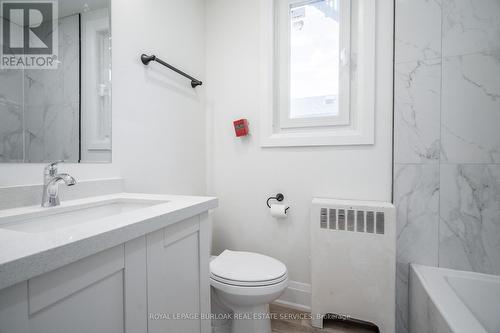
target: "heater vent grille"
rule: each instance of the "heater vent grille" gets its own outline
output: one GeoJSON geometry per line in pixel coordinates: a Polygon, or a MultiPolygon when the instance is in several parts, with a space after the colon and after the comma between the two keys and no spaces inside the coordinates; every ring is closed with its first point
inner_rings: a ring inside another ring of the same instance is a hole
{"type": "Polygon", "coordinates": [[[328,218],[327,215],[327,210],[326,208],[322,208],[321,210],[320,219],[320,227],[324,229],[328,228],[327,227],[327,223],[328,218]]]}
{"type": "Polygon", "coordinates": [[[321,208],[320,219],[320,228],[334,230],[342,231],[378,234],[385,235],[385,216],[384,212],[349,209],[335,209],[321,208]]]}
{"type": "Polygon", "coordinates": [[[311,314],[313,320],[312,325],[319,328],[323,327],[323,319],[329,314],[348,314],[351,320],[374,323],[382,333],[394,333],[396,311],[395,307],[396,263],[396,235],[395,208],[393,204],[386,202],[351,200],[342,200],[327,198],[313,198],[310,213],[311,314]]]}

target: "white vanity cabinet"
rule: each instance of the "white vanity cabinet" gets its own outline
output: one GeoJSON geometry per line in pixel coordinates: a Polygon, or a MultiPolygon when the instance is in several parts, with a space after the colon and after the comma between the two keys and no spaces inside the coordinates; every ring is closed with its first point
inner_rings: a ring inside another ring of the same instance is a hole
{"type": "Polygon", "coordinates": [[[148,308],[149,316],[157,316],[158,320],[149,318],[148,333],[167,332],[211,332],[210,320],[202,320],[201,314],[210,314],[209,250],[209,223],[200,224],[195,218],[148,235],[146,238],[147,242],[147,270],[148,292],[148,308]],[[167,321],[168,316],[174,317],[167,321]]]}
{"type": "Polygon", "coordinates": [[[0,291],[0,333],[84,333],[93,332],[114,333],[131,332],[135,333],[173,332],[210,333],[210,321],[200,317],[201,313],[210,314],[209,293],[209,234],[208,213],[203,213],[119,245],[9,287],[0,291]]]}

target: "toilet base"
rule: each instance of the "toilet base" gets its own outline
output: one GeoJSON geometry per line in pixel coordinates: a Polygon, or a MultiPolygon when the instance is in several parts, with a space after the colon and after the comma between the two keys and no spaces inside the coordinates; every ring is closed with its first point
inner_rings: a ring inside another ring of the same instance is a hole
{"type": "Polygon", "coordinates": [[[233,315],[232,326],[231,333],[271,333],[271,323],[269,313],[269,304],[265,304],[251,307],[233,307],[233,315]]]}

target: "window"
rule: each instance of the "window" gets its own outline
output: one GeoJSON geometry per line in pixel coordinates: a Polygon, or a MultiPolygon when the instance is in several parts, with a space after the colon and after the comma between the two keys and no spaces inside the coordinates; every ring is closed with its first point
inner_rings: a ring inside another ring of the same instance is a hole
{"type": "Polygon", "coordinates": [[[369,0],[261,0],[262,17],[261,76],[261,98],[262,102],[261,121],[263,128],[262,147],[340,145],[374,144],[375,92],[375,51],[376,29],[375,23],[376,9],[375,1],[369,0]]]}
{"type": "Polygon", "coordinates": [[[349,63],[348,58],[349,50],[350,0],[311,0],[307,1],[289,0],[280,0],[278,6],[278,18],[279,26],[277,26],[279,45],[276,58],[279,70],[279,78],[276,82],[279,93],[280,128],[293,128],[322,126],[349,125],[349,63]]]}

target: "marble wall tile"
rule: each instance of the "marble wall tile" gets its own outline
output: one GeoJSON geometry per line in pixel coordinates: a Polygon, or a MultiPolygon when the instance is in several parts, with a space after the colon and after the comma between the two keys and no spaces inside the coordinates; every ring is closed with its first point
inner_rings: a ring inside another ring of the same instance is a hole
{"type": "MultiPolygon", "coordinates": [[[[18,69],[14,70],[10,69],[0,69],[0,163],[13,162],[21,162],[23,159],[23,92],[23,69],[18,69]]],[[[0,24],[5,24],[5,18],[0,17],[0,24]]],[[[3,48],[3,38],[0,38],[0,48],[3,48]]]]}
{"type": "Polygon", "coordinates": [[[442,160],[452,163],[500,163],[500,52],[488,54],[484,53],[462,56],[443,58],[443,80],[441,125],[442,129],[441,148],[442,160]]]}
{"type": "Polygon", "coordinates": [[[77,162],[79,158],[79,106],[78,102],[67,102],[69,103],[55,105],[47,104],[39,106],[25,106],[25,111],[28,116],[25,120],[26,122],[25,140],[26,162],[49,162],[57,160],[63,160],[69,162],[77,162]]]}
{"type": "MultiPolygon", "coordinates": [[[[397,333],[408,332],[408,262],[500,274],[500,40],[500,0],[396,0],[395,135],[395,162],[394,191],[398,222],[397,267],[397,333]]],[[[430,311],[422,323],[433,322],[430,311]]]]}
{"type": "Polygon", "coordinates": [[[396,286],[397,332],[402,333],[407,332],[408,300],[408,285],[409,263],[417,263],[429,265],[437,265],[438,261],[439,191],[439,164],[410,164],[408,165],[396,165],[394,180],[394,201],[397,211],[397,267],[396,286]]]}
{"type": "Polygon", "coordinates": [[[23,99],[22,95],[23,91],[23,74],[22,70],[1,70],[0,73],[0,162],[18,162],[23,160],[23,99]]]}
{"type": "Polygon", "coordinates": [[[494,274],[500,274],[500,165],[451,165],[443,164],[441,168],[441,195],[439,265],[445,267],[494,274]]]}
{"type": "MultiPolygon", "coordinates": [[[[0,72],[0,163],[9,162],[19,162],[23,160],[23,86],[23,69],[1,69],[0,72]]],[[[7,23],[3,17],[0,17],[0,24],[7,23]]],[[[0,48],[3,48],[3,39],[0,37],[0,48]]]]}
{"type": "Polygon", "coordinates": [[[394,112],[395,132],[395,163],[438,163],[440,156],[440,124],[441,88],[441,59],[435,59],[399,64],[395,66],[395,108],[394,112]]]}
{"type": "Polygon", "coordinates": [[[441,57],[441,0],[396,0],[396,12],[395,16],[396,22],[396,30],[395,35],[396,51],[395,58],[397,63],[439,58],[441,57]]]}
{"type": "Polygon", "coordinates": [[[24,79],[25,93],[25,146],[27,162],[44,162],[56,160],[62,160],[75,162],[79,160],[79,20],[77,14],[58,20],[59,38],[59,64],[57,70],[26,70],[24,79]]]}
{"type": "Polygon", "coordinates": [[[500,50],[500,1],[496,0],[443,0],[443,15],[442,48],[443,56],[461,55],[485,51],[500,50]]]}

